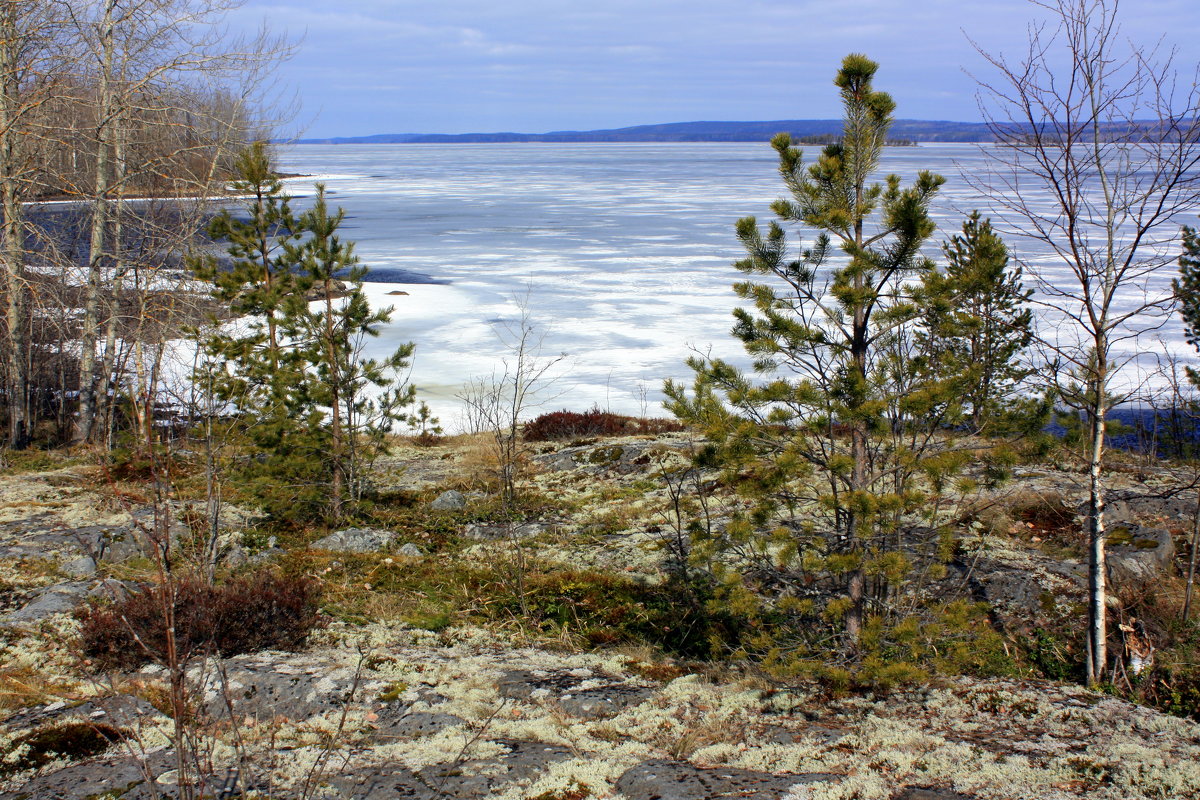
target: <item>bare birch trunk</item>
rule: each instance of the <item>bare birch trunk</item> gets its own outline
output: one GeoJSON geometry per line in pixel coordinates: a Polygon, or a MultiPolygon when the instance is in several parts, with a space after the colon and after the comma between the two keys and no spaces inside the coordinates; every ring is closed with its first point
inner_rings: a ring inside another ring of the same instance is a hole
{"type": "Polygon", "coordinates": [[[8,406],[8,448],[21,449],[29,445],[30,433],[28,374],[28,350],[25,296],[23,221],[17,174],[17,133],[15,129],[20,101],[17,74],[17,15],[19,11],[15,3],[5,3],[0,18],[0,188],[3,218],[2,236],[3,282],[5,321],[4,327],[7,380],[4,389],[8,406]]]}
{"type": "Polygon", "coordinates": [[[84,311],[80,340],[81,351],[80,364],[79,406],[73,444],[93,441],[97,407],[97,381],[96,352],[99,335],[100,296],[104,267],[107,228],[111,130],[113,125],[115,100],[112,84],[114,53],[113,16],[117,0],[106,0],[99,28],[101,61],[97,77],[98,111],[95,146],[96,152],[89,253],[84,311]]]}
{"type": "Polygon", "coordinates": [[[1092,423],[1089,463],[1089,603],[1086,676],[1088,685],[1095,685],[1103,680],[1107,662],[1107,641],[1105,495],[1103,480],[1103,459],[1105,444],[1105,431],[1106,411],[1103,387],[1104,383],[1102,362],[1098,362],[1090,414],[1092,423]]]}

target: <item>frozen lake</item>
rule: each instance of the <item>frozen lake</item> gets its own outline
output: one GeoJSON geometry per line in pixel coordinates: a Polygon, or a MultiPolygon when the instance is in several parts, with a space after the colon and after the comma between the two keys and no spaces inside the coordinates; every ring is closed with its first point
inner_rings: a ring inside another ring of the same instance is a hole
{"type": "MultiPolygon", "coordinates": [[[[768,205],[783,193],[774,152],[766,143],[528,144],[447,145],[295,145],[280,150],[280,169],[315,176],[288,181],[289,192],[303,198],[317,177],[327,185],[331,203],[346,209],[343,237],[357,242],[357,254],[371,270],[369,290],[376,303],[395,305],[392,322],[368,351],[380,353],[406,340],[417,344],[411,380],[448,427],[457,427],[461,407],[455,397],[470,378],[492,374],[506,353],[496,330],[519,316],[518,300],[525,297],[533,320],[543,335],[543,355],[567,354],[543,409],[601,407],[621,412],[659,414],[663,379],[691,380],[684,359],[699,350],[746,363],[731,335],[732,283],[743,277],[730,264],[743,254],[732,229],[738,218],[754,214],[764,223],[773,217],[768,205]]],[[[964,214],[975,208],[997,216],[959,174],[980,171],[985,159],[975,145],[936,145],[887,149],[883,167],[908,179],[927,168],[948,178],[934,207],[938,243],[959,231],[964,214]]],[[[1192,360],[1195,352],[1183,341],[1181,323],[1173,317],[1160,330],[1124,345],[1124,352],[1140,356],[1122,375],[1127,387],[1162,385],[1152,373],[1164,352],[1192,360]]],[[[1064,267],[1029,242],[1006,236],[1010,248],[1054,281],[1068,281],[1064,267]]],[[[1173,269],[1159,271],[1148,290],[1167,292],[1173,269]]],[[[811,243],[811,234],[789,230],[792,247],[811,243]]],[[[1123,308],[1140,302],[1141,294],[1122,299],[1123,308]]]]}

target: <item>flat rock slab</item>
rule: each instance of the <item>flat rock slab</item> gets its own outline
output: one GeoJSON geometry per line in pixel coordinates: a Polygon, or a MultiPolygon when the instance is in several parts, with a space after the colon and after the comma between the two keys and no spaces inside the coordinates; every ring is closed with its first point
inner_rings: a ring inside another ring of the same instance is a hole
{"type": "Polygon", "coordinates": [[[81,720],[123,728],[134,727],[147,717],[161,716],[160,712],[148,702],[140,698],[127,695],[117,695],[109,697],[89,699],[81,703],[71,704],[60,701],[19,711],[3,720],[3,727],[10,731],[20,731],[41,727],[62,721],[81,720]]]}
{"type": "Polygon", "coordinates": [[[283,718],[301,720],[331,711],[340,710],[355,699],[378,694],[388,686],[385,681],[360,676],[356,682],[354,667],[331,664],[305,654],[268,653],[234,657],[227,662],[222,676],[209,669],[204,676],[204,707],[209,714],[217,718],[227,717],[231,706],[234,715],[268,719],[283,718]]]}
{"type": "Polygon", "coordinates": [[[682,451],[690,447],[691,443],[684,442],[627,440],[623,441],[567,447],[552,453],[535,456],[533,460],[544,468],[555,471],[576,470],[589,474],[612,472],[623,474],[647,472],[657,463],[658,454],[670,450],[682,451]]]}
{"type": "Polygon", "coordinates": [[[19,609],[0,616],[0,625],[26,626],[39,622],[53,615],[73,612],[89,598],[96,598],[102,600],[115,600],[126,596],[139,588],[136,584],[109,579],[95,581],[79,581],[59,583],[40,589],[35,597],[19,609]]]}
{"type": "Polygon", "coordinates": [[[594,674],[589,670],[578,670],[566,672],[550,672],[523,670],[512,670],[504,673],[498,684],[499,693],[505,698],[527,702],[553,704],[570,715],[587,719],[600,719],[613,716],[625,709],[640,704],[653,694],[653,689],[594,674]]]}
{"type": "Polygon", "coordinates": [[[0,800],[92,800],[111,797],[123,800],[141,800],[163,795],[172,796],[166,791],[168,787],[153,787],[160,790],[156,795],[147,782],[173,768],[175,759],[173,753],[161,751],[148,756],[145,760],[132,758],[126,755],[101,758],[72,765],[34,778],[15,791],[0,794],[0,800]]]}
{"type": "Polygon", "coordinates": [[[933,787],[910,787],[903,789],[893,800],[975,800],[972,796],[964,795],[951,790],[933,787]]]}
{"type": "Polygon", "coordinates": [[[1153,580],[1173,565],[1175,558],[1174,539],[1168,530],[1159,528],[1148,528],[1133,524],[1111,527],[1107,558],[1114,580],[1118,582],[1145,583],[1153,580]],[[1129,542],[1119,544],[1113,541],[1120,528],[1124,534],[1121,540],[1129,542]]]}
{"type": "Polygon", "coordinates": [[[370,528],[350,528],[335,532],[314,542],[309,546],[313,549],[326,550],[337,552],[364,553],[379,551],[386,547],[395,539],[397,534],[386,529],[370,528]]]}
{"type": "Polygon", "coordinates": [[[72,612],[86,597],[93,586],[87,582],[70,582],[54,585],[42,590],[40,594],[21,608],[0,617],[0,624],[24,625],[34,623],[56,614],[72,612]]]}
{"type": "Polygon", "coordinates": [[[523,523],[515,525],[504,525],[470,524],[465,527],[463,533],[465,538],[478,541],[516,540],[528,539],[542,534],[547,531],[548,526],[540,523],[523,523]]]}
{"type": "Polygon", "coordinates": [[[388,709],[375,715],[379,718],[369,724],[374,729],[371,738],[377,742],[384,743],[391,741],[413,739],[435,734],[449,727],[464,724],[464,720],[458,716],[437,712],[412,712],[388,709]]]}
{"type": "Polygon", "coordinates": [[[494,758],[469,760],[436,765],[415,772],[386,765],[353,769],[330,779],[330,783],[348,800],[477,800],[514,781],[536,778],[552,763],[569,758],[571,754],[567,748],[540,742],[507,740],[499,742],[510,751],[494,758]]]}
{"type": "Polygon", "coordinates": [[[779,800],[797,785],[838,781],[842,776],[826,773],[783,775],[732,768],[699,768],[687,763],[659,759],[645,762],[626,771],[616,783],[616,789],[630,800],[718,800],[736,797],[740,800],[779,800]]]}

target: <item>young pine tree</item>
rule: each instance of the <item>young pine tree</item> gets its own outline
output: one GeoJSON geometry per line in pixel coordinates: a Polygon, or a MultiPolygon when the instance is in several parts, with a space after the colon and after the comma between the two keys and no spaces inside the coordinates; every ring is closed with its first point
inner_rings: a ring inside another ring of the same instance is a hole
{"type": "Polygon", "coordinates": [[[276,517],[298,521],[322,517],[337,521],[345,515],[348,502],[359,500],[364,466],[380,451],[387,433],[412,399],[413,391],[402,379],[414,346],[406,344],[384,359],[366,358],[363,345],[390,317],[391,308],[372,311],[361,286],[366,269],[359,265],[352,246],[335,235],[343,213],[329,214],[322,186],[313,208],[298,217],[293,213],[263,145],[252,146],[238,160],[239,177],[233,188],[247,195],[245,220],[224,211],[210,227],[213,236],[227,239],[231,263],[225,266],[210,258],[195,266],[197,276],[211,282],[214,296],[228,305],[233,320],[201,336],[202,361],[194,380],[215,395],[258,456],[243,467],[242,483],[276,517]]]}
{"type": "MultiPolygon", "coordinates": [[[[1175,294],[1179,302],[1179,309],[1185,325],[1185,333],[1188,343],[1200,350],[1200,236],[1195,229],[1185,225],[1182,230],[1183,250],[1179,260],[1180,275],[1173,283],[1175,294]]],[[[1192,383],[1200,387],[1200,371],[1188,366],[1187,373],[1192,383]]]]}
{"type": "Polygon", "coordinates": [[[304,285],[315,289],[320,300],[290,307],[284,328],[295,341],[307,365],[304,396],[310,405],[310,413],[323,420],[322,430],[329,446],[323,452],[329,479],[329,516],[335,521],[343,518],[346,502],[360,500],[364,469],[384,447],[386,436],[397,422],[408,420],[404,410],[413,402],[416,389],[402,380],[415,347],[406,343],[382,359],[367,358],[363,351],[367,340],[378,335],[380,326],[389,322],[393,307],[372,310],[362,287],[366,271],[353,252],[353,243],[342,241],[336,232],[344,217],[342,210],[329,214],[323,185],[318,184],[315,204],[301,217],[301,227],[310,234],[301,249],[300,267],[304,285]]]}
{"type": "Polygon", "coordinates": [[[1004,433],[1028,427],[1022,423],[1039,420],[1037,403],[1018,397],[1018,387],[1033,371],[1021,358],[1034,338],[1032,310],[1027,306],[1033,290],[1023,288],[1021,266],[1010,266],[1006,245],[977,210],[964,221],[961,232],[943,244],[946,267],[925,273],[921,293],[924,325],[918,335],[919,349],[945,374],[958,375],[969,429],[983,434],[1004,433]]]}
{"type": "Polygon", "coordinates": [[[753,308],[736,309],[734,330],[765,382],[756,383],[723,360],[694,358],[688,362],[696,374],[693,390],[668,382],[668,407],[682,420],[702,427],[711,443],[701,461],[718,468],[746,500],[746,510],[698,551],[701,558],[715,555],[718,582],[766,599],[778,641],[790,637],[793,659],[822,648],[855,654],[869,629],[875,642],[881,625],[896,630],[917,599],[922,579],[943,575],[952,548],[941,521],[942,491],[966,459],[936,435],[962,413],[956,379],[919,366],[912,343],[919,310],[913,290],[933,265],[920,252],[934,228],[927,208],[944,179],[924,170],[907,189],[894,174],[872,184],[894,111],[893,99],[871,85],[878,66],[863,55],[849,55],[835,78],[844,109],[844,136],[807,167],[786,133],[772,140],[790,197],[772,205],[778,219],[764,233],[753,216],[738,221],[737,234],[748,256],[734,265],[751,278],[733,287],[753,308]],[[781,223],[796,223],[819,232],[812,247],[792,255],[781,223]]]}
{"type": "Polygon", "coordinates": [[[253,410],[254,424],[247,429],[256,445],[271,450],[295,431],[295,389],[304,368],[298,353],[285,346],[280,328],[289,306],[304,296],[297,278],[299,254],[297,244],[303,232],[272,165],[265,144],[258,141],[238,155],[235,164],[237,175],[230,188],[246,197],[244,219],[225,209],[210,222],[209,234],[214,240],[227,242],[228,263],[209,256],[192,264],[197,278],[211,284],[213,297],[225,305],[234,323],[212,329],[199,344],[206,361],[203,378],[218,400],[244,411],[253,410]],[[227,365],[220,369],[213,368],[214,363],[227,365]]]}

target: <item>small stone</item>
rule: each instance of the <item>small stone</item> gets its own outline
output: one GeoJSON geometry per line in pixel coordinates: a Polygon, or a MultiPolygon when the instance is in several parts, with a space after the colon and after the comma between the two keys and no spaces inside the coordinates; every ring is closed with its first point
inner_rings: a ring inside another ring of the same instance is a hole
{"type": "Polygon", "coordinates": [[[424,555],[420,547],[413,543],[407,543],[398,549],[397,554],[405,557],[418,558],[424,555]]]}
{"type": "Polygon", "coordinates": [[[460,492],[454,490],[450,490],[442,493],[431,502],[430,508],[434,510],[462,510],[466,505],[466,497],[460,492]]]}

